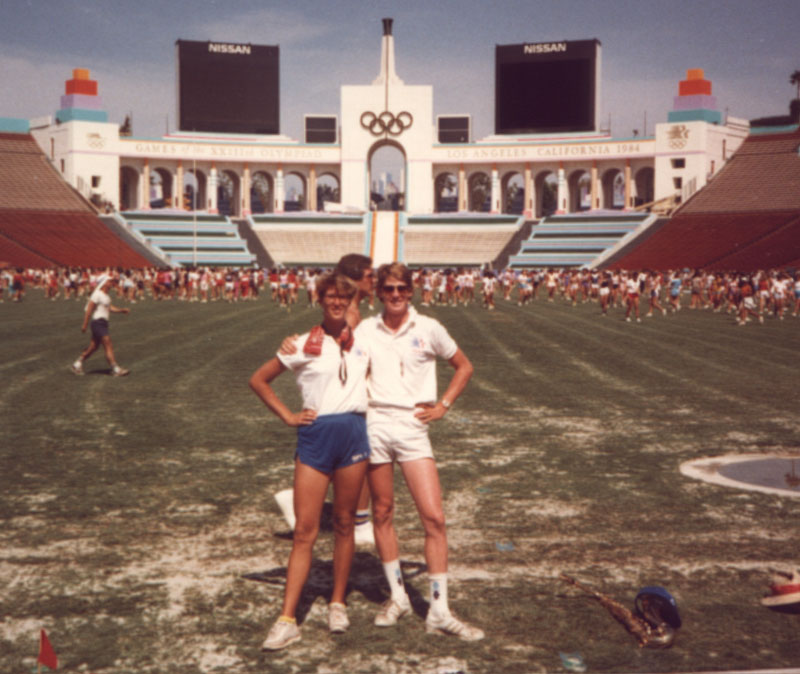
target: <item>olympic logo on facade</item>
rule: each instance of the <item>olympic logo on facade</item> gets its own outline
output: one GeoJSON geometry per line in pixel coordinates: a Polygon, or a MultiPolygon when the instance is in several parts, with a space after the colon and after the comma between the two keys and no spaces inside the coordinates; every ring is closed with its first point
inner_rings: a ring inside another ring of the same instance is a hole
{"type": "Polygon", "coordinates": [[[380,136],[387,133],[392,136],[398,136],[404,131],[412,126],[413,122],[413,116],[408,111],[402,111],[396,115],[388,111],[384,111],[378,115],[370,111],[365,111],[360,118],[360,123],[363,128],[367,130],[374,136],[380,136]]]}
{"type": "Polygon", "coordinates": [[[689,135],[689,130],[684,123],[680,125],[674,125],[669,129],[668,134],[669,145],[671,149],[683,149],[687,143],[689,135]]]}
{"type": "Polygon", "coordinates": [[[99,134],[87,134],[87,143],[91,148],[96,149],[101,149],[104,147],[105,141],[99,134]]]}

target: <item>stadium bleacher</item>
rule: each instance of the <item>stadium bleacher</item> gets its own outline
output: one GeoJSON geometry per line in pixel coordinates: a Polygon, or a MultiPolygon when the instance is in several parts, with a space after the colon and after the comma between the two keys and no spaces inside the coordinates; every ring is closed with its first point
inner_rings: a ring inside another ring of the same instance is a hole
{"type": "MultiPolygon", "coordinates": [[[[120,238],[116,236],[92,213],[73,213],[54,211],[11,209],[0,209],[0,232],[9,240],[50,261],[47,266],[73,266],[96,267],[110,266],[133,267],[149,266],[151,262],[136,253],[120,238]]],[[[0,249],[0,258],[16,266],[23,262],[17,262],[13,250],[0,249]]]]}
{"type": "Polygon", "coordinates": [[[30,250],[24,246],[0,234],[0,264],[9,264],[10,266],[32,268],[44,268],[53,266],[54,262],[30,250]]]}
{"type": "Polygon", "coordinates": [[[13,266],[73,266],[100,267],[109,266],[138,267],[149,266],[152,262],[134,250],[119,236],[102,222],[89,204],[65,182],[39,148],[32,136],[27,133],[0,133],[0,260],[13,266]]]}
{"type": "Polygon", "coordinates": [[[366,248],[367,227],[365,215],[322,214],[307,212],[299,212],[287,214],[261,214],[248,216],[248,224],[276,264],[284,266],[333,266],[345,254],[356,252],[369,252],[366,248]]]}
{"type": "Polygon", "coordinates": [[[781,129],[777,132],[755,130],[714,178],[681,207],[667,224],[640,245],[614,261],[613,267],[632,269],[643,268],[663,269],[687,267],[747,271],[763,268],[795,266],[800,258],[800,194],[800,128],[789,130],[781,129]]]}
{"type": "Polygon", "coordinates": [[[157,250],[174,265],[233,266],[252,265],[256,257],[249,251],[246,243],[239,235],[238,227],[224,215],[203,214],[172,210],[157,211],[125,211],[119,214],[130,229],[138,234],[151,246],[157,250]]]}
{"type": "Polygon", "coordinates": [[[530,237],[523,242],[518,253],[510,258],[510,266],[514,268],[547,267],[597,267],[614,251],[645,231],[658,218],[648,213],[621,213],[617,211],[593,211],[580,214],[552,215],[545,218],[533,229],[530,237]]]}
{"type": "Polygon", "coordinates": [[[800,216],[796,215],[785,224],[774,229],[764,236],[747,246],[744,250],[732,252],[708,265],[711,269],[765,269],[781,267],[791,267],[797,269],[800,265],[800,216]]]}
{"type": "Polygon", "coordinates": [[[525,222],[523,216],[509,215],[495,215],[458,213],[420,216],[407,216],[402,223],[400,229],[400,243],[401,259],[411,266],[474,266],[494,262],[500,255],[506,245],[525,222]]]}

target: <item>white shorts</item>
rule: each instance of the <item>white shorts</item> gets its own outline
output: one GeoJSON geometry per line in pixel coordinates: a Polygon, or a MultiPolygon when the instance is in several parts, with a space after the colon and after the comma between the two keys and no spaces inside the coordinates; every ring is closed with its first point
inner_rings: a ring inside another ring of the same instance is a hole
{"type": "Polygon", "coordinates": [[[395,461],[403,462],[426,458],[433,458],[432,449],[428,435],[428,426],[414,416],[416,409],[388,407],[369,407],[367,413],[367,431],[371,452],[369,460],[371,464],[381,464],[395,461]]]}

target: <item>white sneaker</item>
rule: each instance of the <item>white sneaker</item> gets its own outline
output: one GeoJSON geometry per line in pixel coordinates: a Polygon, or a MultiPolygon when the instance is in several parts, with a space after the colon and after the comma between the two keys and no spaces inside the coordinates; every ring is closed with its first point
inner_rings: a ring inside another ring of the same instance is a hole
{"type": "Polygon", "coordinates": [[[346,606],[341,603],[330,603],[328,606],[328,621],[329,631],[332,633],[342,633],[347,630],[350,624],[347,613],[346,606]]]}
{"type": "Polygon", "coordinates": [[[119,377],[128,375],[130,372],[130,370],[123,368],[119,366],[115,366],[112,371],[112,376],[119,377]]]}
{"type": "Polygon", "coordinates": [[[85,373],[84,372],[81,361],[75,361],[71,366],[71,371],[76,375],[82,375],[85,373]]]}
{"type": "Polygon", "coordinates": [[[411,612],[411,605],[407,595],[405,603],[399,603],[391,598],[385,601],[381,609],[376,615],[374,619],[374,625],[383,627],[393,626],[397,624],[399,618],[411,612]]]}
{"type": "Polygon", "coordinates": [[[284,648],[293,643],[300,640],[301,637],[299,629],[295,622],[285,621],[279,619],[274,623],[262,645],[262,650],[278,650],[284,648]]]}
{"type": "Polygon", "coordinates": [[[426,621],[426,632],[430,634],[442,634],[456,636],[465,641],[475,641],[483,639],[485,635],[483,630],[469,624],[461,621],[451,614],[442,617],[436,616],[429,612],[426,621]]]}
{"type": "Polygon", "coordinates": [[[375,544],[373,522],[369,520],[361,524],[357,524],[355,527],[355,533],[354,535],[356,544],[370,545],[374,546],[375,544]]]}

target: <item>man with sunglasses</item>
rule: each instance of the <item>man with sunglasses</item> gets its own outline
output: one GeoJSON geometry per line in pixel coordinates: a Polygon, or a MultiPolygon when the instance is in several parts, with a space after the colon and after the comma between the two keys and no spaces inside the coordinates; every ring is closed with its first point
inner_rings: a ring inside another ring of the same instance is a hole
{"type": "Polygon", "coordinates": [[[464,389],[473,372],[473,366],[441,323],[430,317],[418,314],[410,303],[413,292],[411,272],[404,264],[393,263],[380,266],[378,272],[378,296],[384,306],[382,315],[368,318],[361,323],[356,333],[358,342],[369,353],[370,369],[368,380],[369,403],[367,421],[371,451],[368,479],[373,502],[375,541],[392,594],[374,620],[378,627],[394,626],[399,618],[411,612],[411,605],[403,583],[399,560],[399,546],[393,522],[394,498],[394,463],[399,464],[423,524],[425,535],[424,551],[430,580],[430,606],[426,620],[426,632],[457,636],[468,641],[483,639],[483,631],[456,618],[450,611],[447,598],[447,539],[440,484],[428,434],[428,424],[443,417],[464,389]],[[444,358],[455,370],[442,399],[436,397],[436,358],[444,358]]]}

